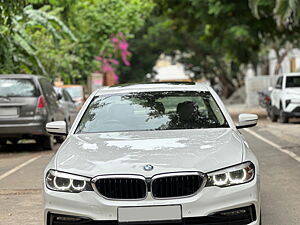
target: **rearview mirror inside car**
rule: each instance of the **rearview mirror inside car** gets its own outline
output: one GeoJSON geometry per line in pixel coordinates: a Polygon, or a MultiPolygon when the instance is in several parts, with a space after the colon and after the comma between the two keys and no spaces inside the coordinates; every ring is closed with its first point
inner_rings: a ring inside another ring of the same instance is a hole
{"type": "Polygon", "coordinates": [[[239,129],[250,127],[256,126],[258,120],[258,116],[255,114],[240,114],[238,119],[239,121],[239,125],[236,126],[238,130],[239,129]]]}
{"type": "Polygon", "coordinates": [[[53,121],[55,122],[50,122],[46,124],[46,129],[48,133],[55,135],[67,135],[67,131],[66,122],[64,121],[53,121]]]}

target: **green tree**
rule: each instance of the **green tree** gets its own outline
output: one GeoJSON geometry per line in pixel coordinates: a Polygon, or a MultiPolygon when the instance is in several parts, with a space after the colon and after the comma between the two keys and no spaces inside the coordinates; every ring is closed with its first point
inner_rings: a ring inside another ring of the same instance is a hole
{"type": "MultiPolygon", "coordinates": [[[[144,1],[142,0],[88,0],[84,1],[76,0],[48,0],[52,9],[59,9],[57,16],[63,20],[74,33],[78,41],[75,45],[69,45],[65,41],[63,48],[67,50],[67,54],[72,53],[66,58],[72,60],[67,62],[70,68],[61,65],[63,62],[57,64],[58,59],[48,60],[50,69],[54,63],[57,65],[55,74],[60,74],[64,77],[69,77],[73,82],[81,80],[83,83],[89,75],[93,72],[100,70],[100,64],[95,60],[96,56],[107,57],[114,55],[116,50],[111,41],[112,36],[121,33],[128,39],[132,38],[135,32],[143,26],[145,19],[149,16],[154,5],[151,0],[144,1]],[[71,52],[68,50],[68,46],[72,48],[71,52]]],[[[41,51],[41,55],[47,55],[46,52],[41,51]]],[[[49,48],[41,48],[48,52],[49,48]]],[[[58,56],[54,51],[53,57],[58,56]]],[[[60,54],[66,54],[62,50],[60,54]]],[[[40,7],[40,2],[36,5],[40,7]]],[[[45,44],[42,41],[41,45],[45,44]]]]}
{"type": "Polygon", "coordinates": [[[34,9],[30,6],[26,6],[20,14],[13,17],[10,24],[3,26],[9,30],[9,31],[1,33],[0,56],[0,73],[37,73],[46,75],[47,73],[37,53],[38,49],[32,40],[32,33],[44,30],[47,34],[51,35],[53,41],[52,46],[60,39],[67,36],[75,41],[75,38],[71,31],[57,18],[41,10],[34,9]]]}
{"type": "Polygon", "coordinates": [[[269,22],[259,29],[262,31],[261,40],[261,49],[267,51],[271,49],[275,50],[277,62],[274,73],[277,74],[279,73],[281,68],[281,64],[288,53],[292,48],[299,46],[299,41],[300,25],[299,27],[300,14],[299,1],[297,0],[249,0],[249,5],[251,9],[253,14],[257,19],[261,23],[266,20],[269,22]],[[267,25],[271,24],[270,20],[273,20],[277,27],[267,25]],[[280,50],[284,49],[284,51],[280,50]]]}
{"type": "Polygon", "coordinates": [[[132,38],[135,32],[143,26],[145,19],[149,16],[154,5],[152,0],[88,0],[84,1],[78,0],[27,0],[25,1],[11,1],[7,4],[2,1],[0,7],[6,7],[4,12],[5,18],[12,18],[10,23],[6,22],[1,24],[0,36],[1,40],[0,45],[0,73],[33,73],[46,74],[50,77],[61,76],[68,82],[85,82],[87,76],[101,68],[98,62],[95,60],[96,56],[109,57],[117,53],[115,47],[111,42],[112,36],[121,33],[128,39],[132,38]],[[26,4],[30,4],[22,12],[22,7],[26,4]],[[14,11],[18,6],[19,10],[14,11]]]}

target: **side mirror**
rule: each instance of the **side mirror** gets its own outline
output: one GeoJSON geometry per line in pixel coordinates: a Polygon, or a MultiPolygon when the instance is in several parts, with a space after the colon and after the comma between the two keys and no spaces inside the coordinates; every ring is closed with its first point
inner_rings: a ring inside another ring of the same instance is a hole
{"type": "Polygon", "coordinates": [[[57,93],[57,100],[61,100],[62,99],[62,95],[59,93],[57,93]]]}
{"type": "Polygon", "coordinates": [[[252,127],[257,125],[258,117],[256,114],[240,114],[239,117],[239,126],[238,124],[237,129],[248,128],[248,127],[252,127]]]}
{"type": "Polygon", "coordinates": [[[275,87],[275,89],[281,89],[282,88],[280,84],[276,84],[275,87]]]}
{"type": "Polygon", "coordinates": [[[271,86],[269,87],[268,88],[269,93],[270,92],[273,91],[273,87],[271,86]]]}
{"type": "Polygon", "coordinates": [[[66,122],[64,121],[53,121],[55,122],[50,122],[46,124],[46,129],[49,134],[58,135],[67,135],[67,131],[66,122]]]}

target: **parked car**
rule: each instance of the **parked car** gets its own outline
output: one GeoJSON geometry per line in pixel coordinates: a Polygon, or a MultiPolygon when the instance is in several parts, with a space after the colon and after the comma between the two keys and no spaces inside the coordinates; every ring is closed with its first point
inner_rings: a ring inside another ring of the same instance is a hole
{"type": "Polygon", "coordinates": [[[68,91],[75,103],[78,110],[80,109],[85,101],[85,96],[84,89],[82,85],[63,85],[62,88],[68,91]]]}
{"type": "Polygon", "coordinates": [[[12,143],[17,143],[20,139],[27,138],[32,138],[36,140],[39,145],[46,149],[53,149],[54,138],[46,132],[45,126],[47,122],[58,120],[63,120],[64,116],[58,105],[57,96],[50,82],[45,78],[41,76],[18,74],[14,75],[0,75],[0,137],[1,145],[5,145],[9,139],[12,143]]]}
{"type": "MultiPolygon", "coordinates": [[[[109,87],[96,91],[89,97],[79,113],[64,143],[46,167],[44,175],[44,205],[45,225],[106,224],[198,224],[247,224],[256,225],[260,224],[260,174],[258,162],[254,154],[238,129],[255,126],[257,122],[257,115],[249,114],[239,114],[239,125],[235,125],[219,97],[210,87],[199,84],[141,84],[119,87],[109,87]]],[[[65,121],[56,121],[47,124],[47,131],[56,135],[67,134],[65,121]]]]}
{"type": "Polygon", "coordinates": [[[66,122],[68,130],[70,129],[72,124],[75,119],[78,112],[77,108],[74,101],[67,90],[58,87],[54,87],[55,90],[58,97],[58,100],[59,106],[62,110],[64,113],[64,121],[66,122]]]}
{"type": "Polygon", "coordinates": [[[300,73],[292,73],[286,74],[278,77],[275,87],[271,93],[271,104],[270,117],[273,122],[278,120],[283,123],[288,123],[290,118],[300,118],[300,73]]]}

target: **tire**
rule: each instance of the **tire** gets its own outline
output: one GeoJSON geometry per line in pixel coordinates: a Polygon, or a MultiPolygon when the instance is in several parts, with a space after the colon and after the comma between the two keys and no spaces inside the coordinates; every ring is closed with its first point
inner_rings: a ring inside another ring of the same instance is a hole
{"type": "Polygon", "coordinates": [[[55,136],[56,142],[59,143],[63,143],[65,139],[65,137],[63,136],[55,136]]]}
{"type": "Polygon", "coordinates": [[[5,139],[0,138],[0,145],[1,147],[6,146],[7,142],[7,140],[5,139]]]}
{"type": "Polygon", "coordinates": [[[38,138],[37,141],[38,145],[41,147],[42,147],[43,150],[53,150],[54,148],[54,136],[50,135],[52,136],[43,136],[38,138]]]}
{"type": "Polygon", "coordinates": [[[283,109],[280,109],[279,118],[279,122],[284,123],[288,123],[289,121],[289,119],[285,112],[284,113],[283,109]]]}
{"type": "Polygon", "coordinates": [[[269,115],[270,114],[269,116],[272,122],[276,122],[278,120],[278,116],[276,115],[274,107],[271,107],[270,111],[269,115]]]}

